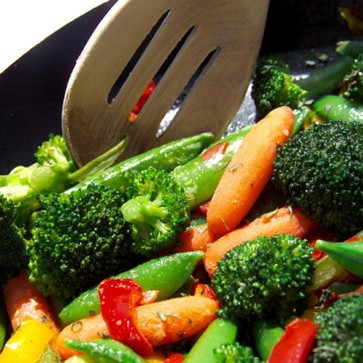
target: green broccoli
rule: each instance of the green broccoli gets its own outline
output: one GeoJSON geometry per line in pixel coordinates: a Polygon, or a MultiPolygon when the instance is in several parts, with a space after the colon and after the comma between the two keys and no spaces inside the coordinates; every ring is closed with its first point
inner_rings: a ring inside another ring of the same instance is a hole
{"type": "Polygon", "coordinates": [[[214,353],[217,360],[217,362],[224,363],[263,363],[263,361],[256,355],[251,347],[242,345],[238,342],[227,344],[223,344],[220,348],[215,349],[214,353]]]}
{"type": "Polygon", "coordinates": [[[363,344],[362,340],[363,330],[363,294],[356,293],[339,299],[325,312],[318,313],[316,317],[318,328],[316,335],[316,343],[310,358],[313,363],[333,362],[346,363],[359,363],[363,362],[363,344]]]}
{"type": "Polygon", "coordinates": [[[260,117],[264,117],[268,113],[274,108],[285,105],[291,107],[292,109],[299,108],[306,102],[308,92],[300,87],[295,81],[293,77],[290,73],[290,69],[289,65],[279,58],[273,57],[268,57],[261,63],[256,66],[254,73],[252,87],[252,96],[255,102],[260,117]]]}
{"type": "Polygon", "coordinates": [[[0,175],[0,194],[8,199],[13,201],[16,206],[16,224],[23,226],[27,221],[32,212],[38,208],[37,195],[41,193],[50,192],[61,192],[102,168],[111,165],[124,149],[124,140],[109,151],[77,170],[73,162],[66,146],[65,139],[61,136],[51,134],[48,140],[42,143],[38,148],[35,153],[36,162],[29,166],[20,166],[16,167],[7,175],[0,175]]]}
{"type": "Polygon", "coordinates": [[[86,289],[95,285],[103,278],[113,275],[129,268],[131,263],[136,263],[129,251],[129,228],[122,215],[121,208],[126,199],[125,194],[116,189],[90,183],[87,188],[69,193],[54,193],[39,196],[40,210],[36,213],[31,230],[31,236],[26,246],[26,251],[29,257],[29,277],[31,282],[46,296],[50,294],[66,299],[74,297],[86,289]]]}
{"type": "Polygon", "coordinates": [[[327,121],[316,125],[298,134],[277,150],[272,177],[273,184],[286,195],[289,202],[293,207],[300,207],[303,213],[310,218],[321,222],[322,226],[335,229],[348,237],[363,229],[363,155],[361,151],[363,136],[363,124],[359,122],[327,121]]]}
{"type": "Polygon", "coordinates": [[[134,254],[148,257],[154,255],[161,250],[168,248],[175,244],[181,234],[187,226],[190,220],[190,205],[184,190],[168,172],[152,168],[148,168],[137,174],[126,191],[128,200],[122,207],[121,210],[126,221],[130,223],[132,239],[131,246],[131,250],[134,254]]]}
{"type": "Polygon", "coordinates": [[[26,268],[27,264],[27,257],[25,253],[25,230],[19,227],[15,224],[16,212],[16,208],[13,202],[0,194],[0,202],[1,206],[0,211],[0,267],[0,283],[5,282],[7,278],[13,277],[20,271],[26,268]]]}
{"type": "Polygon", "coordinates": [[[342,83],[343,78],[349,69],[353,61],[351,57],[347,56],[342,57],[328,66],[322,67],[317,69],[306,77],[299,79],[291,74],[290,66],[281,58],[271,56],[266,58],[260,63],[256,65],[253,76],[251,94],[256,106],[257,112],[260,118],[264,117],[268,113],[273,109],[280,106],[289,106],[295,111],[304,107],[310,124],[317,122],[318,118],[313,110],[307,106],[308,101],[326,92],[330,91],[342,83]]]}
{"type": "Polygon", "coordinates": [[[248,241],[229,251],[218,263],[217,268],[211,280],[211,285],[220,301],[221,307],[218,312],[220,316],[237,321],[252,321],[258,318],[272,318],[284,325],[287,320],[302,313],[307,305],[308,298],[307,287],[312,284],[314,268],[313,250],[306,240],[287,234],[280,234],[273,237],[260,236],[254,240],[248,241]]]}
{"type": "Polygon", "coordinates": [[[363,53],[360,53],[354,60],[350,70],[346,75],[343,80],[343,91],[342,96],[350,100],[358,103],[363,104],[363,53]]]}

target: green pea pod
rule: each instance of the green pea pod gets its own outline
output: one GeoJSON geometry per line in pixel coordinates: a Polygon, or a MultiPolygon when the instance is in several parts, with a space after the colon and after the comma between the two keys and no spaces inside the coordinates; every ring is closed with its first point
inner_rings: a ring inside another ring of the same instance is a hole
{"type": "Polygon", "coordinates": [[[134,351],[124,344],[118,341],[111,339],[99,339],[95,340],[88,341],[70,340],[66,340],[65,345],[70,348],[75,349],[89,356],[99,363],[147,363],[147,361],[137,354],[134,351]]]}
{"type": "Polygon", "coordinates": [[[214,355],[214,350],[218,348],[223,344],[227,344],[234,343],[236,339],[238,331],[237,325],[231,321],[220,318],[216,318],[207,328],[198,339],[184,359],[183,363],[212,363],[217,361],[214,355]]]}
{"type": "Polygon", "coordinates": [[[90,176],[66,191],[68,193],[81,189],[86,188],[90,183],[101,184],[111,187],[120,188],[126,188],[131,174],[149,167],[152,167],[169,171],[173,170],[177,166],[182,165],[198,155],[214,141],[214,136],[210,133],[206,132],[193,136],[183,138],[149,150],[139,155],[132,157],[106,169],[90,176]]]}
{"type": "Polygon", "coordinates": [[[363,105],[359,103],[351,101],[343,97],[336,95],[329,95],[331,94],[323,96],[315,101],[312,106],[316,113],[326,120],[345,121],[356,121],[363,122],[363,105]]]}
{"type": "Polygon", "coordinates": [[[330,242],[321,240],[317,240],[314,247],[324,252],[333,259],[345,269],[354,275],[360,278],[363,278],[363,241],[353,242],[330,242]]]}
{"type": "Polygon", "coordinates": [[[253,337],[257,352],[262,360],[267,361],[275,344],[279,341],[285,330],[279,324],[274,321],[270,320],[261,320],[259,319],[253,322],[252,329],[253,337]]]}
{"type": "MultiPolygon", "coordinates": [[[[182,252],[156,258],[148,261],[118,275],[114,278],[131,278],[138,282],[144,290],[159,290],[158,300],[163,300],[171,296],[180,288],[185,284],[199,261],[203,258],[204,254],[202,251],[194,251],[192,252],[182,252]]],[[[59,318],[62,326],[65,326],[90,315],[100,312],[98,292],[97,286],[86,291],[63,308],[59,314],[59,318]]]]}
{"type": "Polygon", "coordinates": [[[192,210],[202,204],[211,198],[217,185],[223,174],[226,167],[245,137],[254,125],[249,125],[219,140],[208,147],[205,151],[188,162],[175,168],[171,173],[180,186],[185,190],[192,210]]]}

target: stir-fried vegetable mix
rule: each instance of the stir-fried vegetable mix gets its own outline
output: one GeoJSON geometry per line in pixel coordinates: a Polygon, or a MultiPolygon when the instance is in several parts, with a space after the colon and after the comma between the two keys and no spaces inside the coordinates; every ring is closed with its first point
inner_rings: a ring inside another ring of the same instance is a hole
{"type": "Polygon", "coordinates": [[[217,141],[209,132],[181,139],[112,165],[127,144],[122,144],[79,170],[73,164],[62,137],[52,135],[35,151],[36,162],[28,167],[16,167],[11,173],[0,177],[0,275],[2,286],[0,321],[0,363],[93,363],[252,362],[287,363],[320,362],[363,362],[363,140],[363,53],[339,46],[338,51],[345,54],[336,63],[304,80],[295,79],[289,72],[289,66],[276,58],[265,60],[255,67],[252,92],[260,117],[256,122],[217,141]]]}

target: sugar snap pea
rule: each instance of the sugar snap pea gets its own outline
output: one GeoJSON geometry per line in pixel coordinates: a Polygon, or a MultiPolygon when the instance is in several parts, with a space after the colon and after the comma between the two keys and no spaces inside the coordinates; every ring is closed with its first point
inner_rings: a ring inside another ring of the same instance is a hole
{"type": "Polygon", "coordinates": [[[270,320],[261,320],[259,319],[253,322],[252,327],[253,338],[256,348],[257,352],[262,360],[267,361],[275,344],[279,341],[284,332],[284,328],[274,321],[270,320]]]}
{"type": "Polygon", "coordinates": [[[236,339],[238,330],[237,325],[231,321],[222,318],[218,318],[213,321],[201,335],[193,346],[183,362],[184,363],[196,363],[215,362],[214,350],[218,348],[223,344],[227,344],[234,343],[236,339]]]}
{"type": "Polygon", "coordinates": [[[198,155],[214,141],[214,137],[211,133],[207,132],[192,136],[186,137],[147,151],[139,155],[132,157],[106,169],[88,177],[65,192],[69,193],[79,189],[86,188],[90,183],[101,184],[111,187],[119,188],[123,188],[127,187],[129,178],[131,173],[135,173],[146,168],[151,167],[171,171],[177,166],[184,164],[198,155]]]}
{"type": "Polygon", "coordinates": [[[68,340],[65,341],[65,345],[70,348],[75,349],[89,356],[99,363],[147,363],[147,361],[137,354],[134,351],[124,344],[118,341],[111,339],[99,339],[95,340],[88,341],[68,340]]]}
{"type": "Polygon", "coordinates": [[[318,115],[327,120],[346,121],[356,121],[363,122],[363,105],[359,103],[351,101],[341,96],[329,94],[321,97],[313,103],[312,107],[318,115]]]}
{"type": "MultiPolygon", "coordinates": [[[[120,274],[114,277],[121,278],[131,278],[137,281],[144,290],[159,290],[158,300],[162,300],[171,296],[180,288],[181,288],[188,279],[199,261],[203,258],[204,253],[200,251],[194,251],[192,252],[183,252],[160,257],[148,261],[120,274]]],[[[65,326],[90,315],[100,312],[99,300],[97,286],[86,291],[76,298],[63,308],[59,314],[59,318],[62,326],[65,326]]]]}
{"type": "Polygon", "coordinates": [[[356,241],[342,242],[330,242],[321,240],[317,240],[314,246],[318,249],[324,252],[333,259],[345,269],[359,278],[363,278],[363,232],[358,232],[356,241]]]}

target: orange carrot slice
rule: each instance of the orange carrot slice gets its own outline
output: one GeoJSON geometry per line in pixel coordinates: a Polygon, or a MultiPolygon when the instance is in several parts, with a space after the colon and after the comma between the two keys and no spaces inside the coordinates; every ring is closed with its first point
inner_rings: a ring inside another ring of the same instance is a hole
{"type": "Polygon", "coordinates": [[[297,209],[293,211],[288,207],[286,206],[279,209],[275,212],[266,214],[243,226],[223,236],[213,243],[207,249],[205,253],[204,264],[207,272],[210,277],[212,277],[219,261],[228,251],[246,241],[254,239],[258,236],[271,236],[282,233],[292,234],[299,237],[303,237],[309,232],[318,227],[318,223],[306,217],[297,209]]]}
{"type": "MultiPolygon", "coordinates": [[[[218,307],[218,302],[210,298],[202,296],[187,296],[183,297],[170,299],[136,307],[136,322],[140,333],[146,337],[153,347],[156,347],[164,344],[176,342],[183,338],[187,338],[196,335],[205,329],[216,317],[216,311],[218,307]]],[[[83,319],[67,326],[51,341],[51,345],[56,352],[65,360],[73,355],[78,354],[75,350],[65,347],[64,343],[66,339],[74,339],[86,341],[101,338],[109,335],[107,326],[101,314],[97,314],[83,319]]]]}
{"type": "Polygon", "coordinates": [[[49,324],[56,333],[59,329],[47,300],[32,284],[25,273],[20,273],[20,274],[7,280],[2,286],[4,300],[6,308],[12,327],[13,331],[17,330],[25,318],[32,318],[37,321],[49,324]]]}
{"type": "Polygon", "coordinates": [[[273,162],[276,156],[277,147],[284,144],[290,137],[292,133],[294,124],[294,118],[292,110],[288,107],[283,106],[273,110],[262,120],[256,124],[246,137],[227,167],[219,183],[209,204],[207,215],[207,221],[209,230],[218,237],[223,235],[233,230],[239,225],[253,205],[271,177],[273,169],[273,162]]]}

